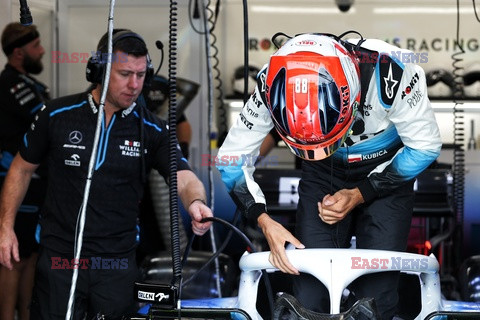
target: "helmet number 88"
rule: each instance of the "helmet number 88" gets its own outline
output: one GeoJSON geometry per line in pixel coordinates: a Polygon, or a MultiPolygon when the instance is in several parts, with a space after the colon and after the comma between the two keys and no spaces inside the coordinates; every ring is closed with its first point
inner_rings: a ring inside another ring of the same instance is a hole
{"type": "Polygon", "coordinates": [[[308,91],[308,82],[307,78],[296,78],[295,81],[295,93],[307,93],[308,91]]]}

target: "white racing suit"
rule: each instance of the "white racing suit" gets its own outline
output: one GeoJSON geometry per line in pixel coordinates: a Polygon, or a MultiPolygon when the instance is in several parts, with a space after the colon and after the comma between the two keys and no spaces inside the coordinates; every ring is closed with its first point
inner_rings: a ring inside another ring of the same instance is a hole
{"type": "MultiPolygon", "coordinates": [[[[406,249],[413,207],[413,180],[438,157],[441,147],[440,134],[428,96],[424,70],[414,62],[424,62],[425,56],[395,47],[379,40],[368,39],[354,50],[359,60],[361,80],[361,102],[352,129],[352,133],[341,147],[330,157],[320,161],[303,161],[299,193],[300,197],[296,220],[296,236],[307,248],[336,247],[348,247],[351,236],[356,235],[358,248],[364,248],[402,251],[406,249]],[[357,207],[342,221],[332,226],[323,223],[318,216],[317,202],[321,201],[326,194],[332,194],[341,189],[359,187],[365,203],[357,207]]],[[[264,194],[253,178],[254,162],[250,160],[258,155],[261,143],[273,126],[265,96],[265,78],[268,70],[266,65],[258,75],[256,88],[232,127],[218,153],[217,167],[231,196],[249,219],[255,219],[264,212],[268,212],[264,194]]],[[[398,275],[393,276],[388,273],[378,273],[363,284],[367,289],[361,288],[356,291],[357,297],[368,296],[374,297],[383,320],[393,317],[398,299],[396,291],[398,275]]],[[[294,291],[296,298],[307,308],[321,312],[328,312],[328,295],[322,291],[322,286],[303,275],[295,278],[294,291]]]]}

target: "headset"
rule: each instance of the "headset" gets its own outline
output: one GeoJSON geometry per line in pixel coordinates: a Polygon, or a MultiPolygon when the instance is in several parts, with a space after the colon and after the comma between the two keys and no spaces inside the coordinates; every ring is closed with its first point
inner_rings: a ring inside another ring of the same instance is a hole
{"type": "MultiPolygon", "coordinates": [[[[108,61],[101,56],[107,52],[106,47],[108,42],[98,48],[97,52],[93,56],[88,59],[86,70],[86,80],[92,83],[102,84],[105,72],[105,66],[108,61]]],[[[146,43],[140,35],[129,30],[119,30],[121,31],[114,32],[112,40],[112,48],[115,48],[115,45],[120,41],[126,38],[134,38],[140,40],[146,47],[146,43]]],[[[153,78],[154,74],[154,68],[152,64],[150,56],[147,51],[147,68],[145,76],[144,85],[147,87],[153,78]]]]}

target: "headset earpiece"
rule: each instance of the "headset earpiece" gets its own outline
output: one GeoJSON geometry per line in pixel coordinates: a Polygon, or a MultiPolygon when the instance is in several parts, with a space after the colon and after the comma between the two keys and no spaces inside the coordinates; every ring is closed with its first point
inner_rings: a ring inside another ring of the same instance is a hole
{"type": "Polygon", "coordinates": [[[100,62],[101,57],[95,56],[91,56],[88,60],[86,68],[86,80],[92,83],[97,83],[101,84],[103,79],[105,69],[104,64],[100,62]]]}
{"type": "MultiPolygon", "coordinates": [[[[107,58],[106,60],[103,53],[107,52],[105,45],[98,49],[96,53],[88,60],[86,68],[86,78],[88,82],[100,84],[104,81],[103,80],[107,58]]],[[[112,43],[112,47],[115,48],[115,45],[121,40],[128,37],[135,38],[146,44],[142,37],[136,33],[128,30],[123,30],[117,32],[113,34],[112,43]]],[[[150,57],[147,52],[147,68],[145,76],[144,85],[148,86],[153,78],[154,74],[154,68],[150,57]]]]}

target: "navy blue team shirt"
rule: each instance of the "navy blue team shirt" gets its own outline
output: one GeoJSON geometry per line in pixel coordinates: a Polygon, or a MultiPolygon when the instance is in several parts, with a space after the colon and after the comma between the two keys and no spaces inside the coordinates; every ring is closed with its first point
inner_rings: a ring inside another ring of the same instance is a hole
{"type": "MultiPolygon", "coordinates": [[[[157,169],[162,176],[168,177],[169,159],[168,127],[166,122],[157,117],[147,109],[143,107],[144,153],[144,166],[141,160],[141,129],[139,105],[115,112],[107,128],[103,122],[89,197],[82,250],[82,255],[116,255],[130,252],[136,248],[136,228],[140,202],[143,196],[144,186],[142,179],[142,170],[148,171],[152,168],[157,169]]],[[[48,189],[41,221],[40,243],[46,247],[61,253],[72,253],[74,244],[77,219],[81,209],[97,121],[98,107],[92,100],[90,93],[86,92],[51,100],[39,113],[31,128],[25,135],[20,151],[21,156],[28,162],[37,164],[46,159],[48,166],[48,189]]],[[[190,170],[189,165],[177,147],[177,170],[190,170]]]]}

